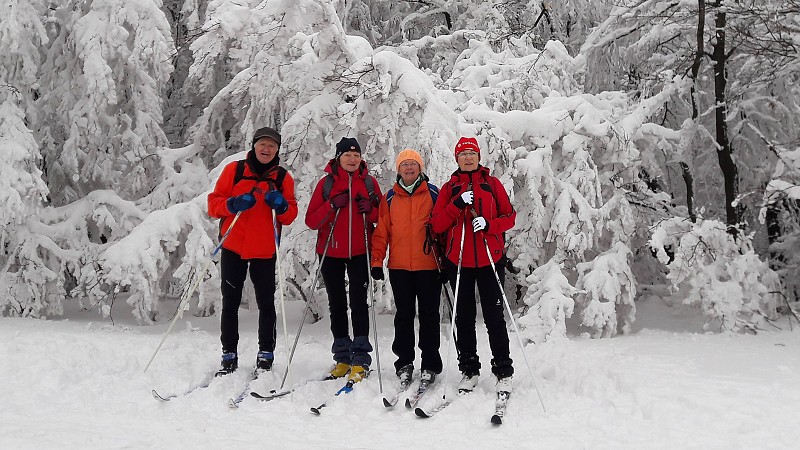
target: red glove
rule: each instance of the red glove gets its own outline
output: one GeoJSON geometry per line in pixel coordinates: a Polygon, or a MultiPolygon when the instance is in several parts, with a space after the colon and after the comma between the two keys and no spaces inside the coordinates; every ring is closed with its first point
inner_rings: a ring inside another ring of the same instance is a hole
{"type": "Polygon", "coordinates": [[[349,191],[345,191],[332,197],[330,202],[333,209],[339,209],[345,207],[348,203],[350,199],[349,191]]]}
{"type": "Polygon", "coordinates": [[[371,200],[367,198],[362,198],[357,200],[357,210],[359,213],[368,214],[372,211],[373,207],[371,200]]]}

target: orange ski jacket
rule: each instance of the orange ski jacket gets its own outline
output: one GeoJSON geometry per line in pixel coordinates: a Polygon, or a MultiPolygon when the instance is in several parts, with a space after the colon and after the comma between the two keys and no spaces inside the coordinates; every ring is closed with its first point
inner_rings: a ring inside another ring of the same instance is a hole
{"type": "Polygon", "coordinates": [[[388,268],[413,271],[428,270],[437,270],[437,265],[433,251],[426,255],[423,250],[426,237],[426,227],[428,223],[434,206],[427,181],[422,181],[411,195],[396,182],[394,188],[394,195],[390,206],[385,197],[380,202],[377,226],[373,234],[371,245],[371,267],[381,267],[389,247],[389,253],[388,268]]]}

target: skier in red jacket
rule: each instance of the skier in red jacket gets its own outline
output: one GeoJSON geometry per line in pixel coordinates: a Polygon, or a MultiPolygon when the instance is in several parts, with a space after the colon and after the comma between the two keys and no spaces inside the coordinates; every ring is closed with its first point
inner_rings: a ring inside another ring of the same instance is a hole
{"type": "Polygon", "coordinates": [[[259,350],[256,362],[256,370],[271,370],[276,340],[276,314],[274,305],[276,252],[275,230],[273,226],[273,210],[279,226],[292,224],[298,213],[294,192],[294,179],[281,165],[278,153],[282,136],[273,128],[265,127],[254,132],[252,148],[248,153],[245,160],[232,162],[225,166],[212,192],[208,196],[208,208],[210,216],[222,219],[220,232],[223,236],[232,225],[235,215],[240,214],[235,225],[224,241],[220,259],[222,300],[221,327],[222,363],[217,375],[229,374],[238,368],[238,311],[242,297],[242,291],[249,267],[250,277],[255,289],[256,302],[259,310],[258,331],[259,350]]]}
{"type": "Polygon", "coordinates": [[[343,138],[337,143],[335,156],[325,168],[326,175],[317,185],[310,201],[305,220],[307,227],[318,231],[316,250],[320,258],[325,255],[321,268],[321,272],[327,292],[330,312],[331,330],[333,337],[332,351],[335,364],[329,375],[334,378],[343,377],[349,373],[349,380],[357,382],[364,378],[371,362],[372,347],[369,340],[369,320],[367,296],[369,277],[366,238],[371,240],[371,234],[378,217],[378,206],[381,196],[377,181],[368,172],[366,163],[362,160],[360,147],[355,138],[343,138]],[[351,338],[347,313],[348,303],[345,281],[345,273],[349,281],[349,304],[353,333],[351,338]]]}
{"type": "Polygon", "coordinates": [[[497,377],[497,391],[511,392],[511,378],[514,371],[509,350],[509,338],[504,317],[502,283],[504,276],[504,240],[503,233],[514,226],[516,213],[500,180],[490,175],[488,169],[480,164],[480,150],[476,139],[462,137],[455,148],[455,157],[459,167],[442,187],[432,214],[432,228],[435,233],[446,233],[446,259],[445,264],[453,291],[458,292],[455,322],[459,363],[462,379],[458,389],[470,391],[476,386],[481,365],[477,353],[475,284],[479,290],[481,306],[493,357],[491,361],[492,373],[497,377]],[[497,283],[489,257],[494,262],[501,285],[497,283]],[[460,271],[459,288],[456,291],[456,280],[460,271]]]}

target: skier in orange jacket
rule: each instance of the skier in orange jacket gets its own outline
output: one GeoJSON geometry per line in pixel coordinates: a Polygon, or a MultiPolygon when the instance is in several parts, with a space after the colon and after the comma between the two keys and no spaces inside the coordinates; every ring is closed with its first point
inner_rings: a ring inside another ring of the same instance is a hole
{"type": "Polygon", "coordinates": [[[429,183],[428,178],[422,171],[424,166],[421,156],[415,150],[405,149],[396,157],[397,181],[380,204],[378,223],[372,239],[371,270],[373,279],[384,280],[383,262],[388,251],[389,255],[387,267],[397,310],[394,319],[395,334],[392,349],[396,356],[395,369],[401,384],[410,384],[414,370],[415,350],[415,337],[414,322],[418,307],[419,327],[419,347],[421,351],[420,383],[431,384],[442,370],[442,361],[440,356],[439,307],[441,290],[440,275],[434,253],[430,248],[426,249],[427,228],[434,205],[434,196],[438,196],[438,189],[429,183]]]}

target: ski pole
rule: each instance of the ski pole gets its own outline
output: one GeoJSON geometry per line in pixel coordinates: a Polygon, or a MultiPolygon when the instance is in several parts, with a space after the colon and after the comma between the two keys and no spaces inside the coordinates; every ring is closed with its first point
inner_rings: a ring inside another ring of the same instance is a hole
{"type": "MultiPolygon", "coordinates": [[[[454,327],[456,318],[456,314],[460,284],[461,272],[462,266],[465,235],[465,229],[466,217],[463,218],[462,225],[459,255],[455,291],[452,314],[450,329],[448,336],[448,340],[453,342],[456,346],[455,328],[454,327]]],[[[444,386],[447,386],[447,382],[448,378],[451,352],[452,345],[448,344],[447,361],[447,367],[445,371],[445,375],[444,386]]],[[[446,400],[446,389],[442,398],[446,400]]]]}
{"type": "Polygon", "coordinates": [[[334,218],[333,223],[325,244],[325,247],[312,283],[311,290],[304,312],[297,331],[295,339],[290,351],[286,370],[283,376],[281,384],[278,390],[281,390],[285,385],[289,372],[289,368],[291,364],[305,320],[310,309],[311,300],[313,299],[317,281],[321,271],[322,265],[325,259],[338,217],[340,209],[337,209],[334,218]]]}
{"type": "MultiPolygon", "coordinates": [[[[277,215],[273,208],[272,213],[275,243],[276,259],[279,295],[279,299],[281,308],[282,322],[285,344],[287,348],[289,343],[286,317],[284,296],[283,275],[280,251],[280,237],[278,228],[277,215]]],[[[287,362],[286,376],[288,377],[289,375],[290,364],[287,362]]]]}
{"type": "MultiPolygon", "coordinates": [[[[521,351],[524,360],[530,375],[532,384],[536,392],[542,408],[545,413],[547,412],[540,392],[535,381],[534,375],[526,355],[524,346],[520,337],[520,333],[513,315],[513,312],[508,301],[494,262],[492,258],[485,231],[482,235],[486,250],[488,259],[490,263],[507,311],[511,320],[521,351]]],[[[471,212],[474,218],[479,217],[473,206],[471,212]]]]}
{"type": "Polygon", "coordinates": [[[364,231],[366,250],[367,278],[368,276],[368,298],[372,311],[373,339],[375,343],[375,353],[378,372],[379,388],[381,394],[383,393],[381,369],[379,351],[376,315],[375,310],[373,286],[373,281],[370,275],[370,248],[368,234],[368,225],[366,213],[362,213],[364,224],[364,231]],[[369,301],[370,296],[373,298],[369,301]]]}
{"type": "Polygon", "coordinates": [[[177,320],[181,316],[185,306],[202,280],[210,265],[213,261],[214,256],[219,252],[230,233],[233,229],[243,211],[238,211],[228,229],[222,237],[218,245],[209,256],[208,260],[196,277],[188,290],[184,292],[179,303],[175,316],[164,334],[155,351],[144,368],[143,373],[147,371],[171,331],[177,320]]]}
{"type": "MultiPolygon", "coordinates": [[[[445,269],[443,267],[440,260],[441,255],[437,244],[432,237],[431,224],[426,224],[426,239],[430,241],[430,248],[434,255],[434,258],[437,266],[437,270],[443,275],[445,269]]],[[[445,296],[447,301],[451,318],[452,318],[453,308],[453,301],[454,295],[449,283],[450,282],[444,282],[444,288],[445,296]]]]}

